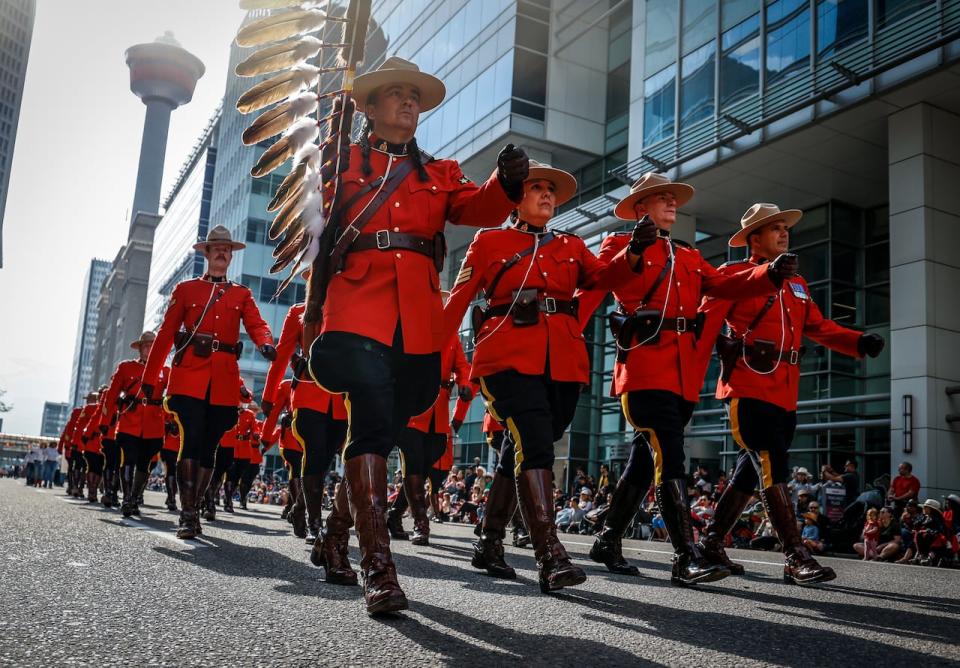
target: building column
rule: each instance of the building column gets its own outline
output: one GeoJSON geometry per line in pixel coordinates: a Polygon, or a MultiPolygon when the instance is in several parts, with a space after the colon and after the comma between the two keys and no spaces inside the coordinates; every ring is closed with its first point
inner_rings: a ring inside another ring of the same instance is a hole
{"type": "Polygon", "coordinates": [[[891,325],[891,469],[894,475],[900,461],[909,461],[922,484],[921,497],[937,498],[960,490],[960,423],[947,424],[946,415],[960,412],[960,395],[947,396],[946,387],[960,384],[960,117],[926,104],[918,104],[890,115],[888,127],[891,325]],[[904,453],[904,396],[912,397],[912,453],[904,453]]]}

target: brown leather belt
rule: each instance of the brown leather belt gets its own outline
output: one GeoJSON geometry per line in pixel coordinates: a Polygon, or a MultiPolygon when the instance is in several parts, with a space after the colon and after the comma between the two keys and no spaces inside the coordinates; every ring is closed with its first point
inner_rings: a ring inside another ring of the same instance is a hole
{"type": "Polygon", "coordinates": [[[224,352],[236,355],[238,351],[238,344],[230,344],[224,343],[218,340],[214,339],[212,344],[212,348],[213,352],[224,352]]]}
{"type": "Polygon", "coordinates": [[[660,331],[674,331],[679,334],[689,333],[696,334],[699,326],[695,319],[689,319],[682,316],[675,318],[664,318],[660,331]]]}
{"type": "MultiPolygon", "coordinates": [[[[544,313],[558,313],[578,317],[578,302],[575,300],[567,301],[555,299],[551,297],[545,297],[538,300],[539,304],[539,310],[544,313]]],[[[489,307],[485,309],[485,320],[495,316],[503,316],[509,313],[512,305],[510,302],[498,305],[489,307]]]]}
{"type": "Polygon", "coordinates": [[[410,250],[434,259],[434,251],[435,245],[433,239],[399,232],[392,232],[388,230],[380,230],[374,233],[360,233],[350,248],[351,252],[376,249],[381,251],[396,250],[410,250]]]}

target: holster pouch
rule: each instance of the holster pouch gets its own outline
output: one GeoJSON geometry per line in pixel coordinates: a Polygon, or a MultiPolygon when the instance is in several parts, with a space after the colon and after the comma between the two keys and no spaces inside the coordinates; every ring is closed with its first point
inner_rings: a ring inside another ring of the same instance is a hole
{"type": "Polygon", "coordinates": [[[720,379],[724,382],[728,382],[738,359],[742,353],[743,343],[742,339],[724,335],[719,335],[716,340],[715,344],[717,355],[720,361],[721,367],[720,379]]]}
{"type": "Polygon", "coordinates": [[[756,371],[762,373],[770,372],[774,367],[779,357],[779,351],[776,343],[772,341],[760,339],[755,339],[747,351],[747,360],[751,368],[756,371]]]}
{"type": "Polygon", "coordinates": [[[173,358],[172,362],[173,366],[179,366],[182,362],[186,350],[185,345],[189,337],[189,332],[183,330],[175,332],[174,339],[174,346],[176,351],[177,351],[173,358]]]}
{"type": "Polygon", "coordinates": [[[483,324],[486,318],[486,311],[478,304],[471,309],[471,324],[474,337],[478,335],[483,324]]]}
{"type": "MultiPolygon", "coordinates": [[[[640,310],[633,313],[632,318],[634,322],[633,329],[633,336],[638,342],[642,341],[646,345],[651,345],[659,343],[660,337],[659,327],[663,316],[659,310],[640,310]]],[[[632,345],[632,341],[624,346],[632,345]]]]}
{"type": "Polygon", "coordinates": [[[193,349],[194,355],[199,358],[206,358],[211,356],[213,351],[213,341],[214,339],[212,334],[203,333],[195,333],[190,343],[193,349]]]}
{"type": "Polygon", "coordinates": [[[280,420],[280,423],[283,428],[289,429],[292,425],[293,417],[290,413],[284,413],[280,420]]]}
{"type": "Polygon", "coordinates": [[[438,273],[442,272],[447,251],[447,247],[444,233],[439,233],[433,237],[433,259],[435,268],[438,273]]]}
{"type": "Polygon", "coordinates": [[[236,359],[239,360],[242,354],[244,344],[242,339],[235,344],[235,351],[236,359]]]}
{"type": "Polygon", "coordinates": [[[511,311],[511,317],[514,325],[518,327],[532,326],[537,324],[539,320],[540,308],[538,296],[538,290],[535,288],[525,288],[527,289],[513,291],[513,301],[514,305],[511,311]]]}

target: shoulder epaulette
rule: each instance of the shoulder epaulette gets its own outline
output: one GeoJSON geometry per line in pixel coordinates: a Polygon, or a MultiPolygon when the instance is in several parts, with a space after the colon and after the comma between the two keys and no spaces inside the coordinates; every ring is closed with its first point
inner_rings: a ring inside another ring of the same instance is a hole
{"type": "Polygon", "coordinates": [[[723,263],[720,267],[721,268],[739,264],[744,264],[749,262],[749,259],[741,259],[739,260],[734,260],[723,263]]]}
{"type": "Polygon", "coordinates": [[[580,239],[581,237],[575,233],[565,230],[557,230],[555,229],[550,231],[557,235],[564,235],[580,239]]]}

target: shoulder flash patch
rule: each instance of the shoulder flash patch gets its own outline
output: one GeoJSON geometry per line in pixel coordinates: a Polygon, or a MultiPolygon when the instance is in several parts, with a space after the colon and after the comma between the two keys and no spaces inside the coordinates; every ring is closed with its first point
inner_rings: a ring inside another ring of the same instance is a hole
{"type": "Polygon", "coordinates": [[[459,184],[464,185],[472,182],[469,178],[464,175],[462,175],[459,180],[459,184]]]}
{"type": "Polygon", "coordinates": [[[454,288],[458,287],[464,283],[468,282],[472,278],[473,270],[473,266],[468,266],[464,263],[461,267],[454,284],[454,288]]]}

